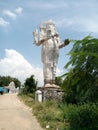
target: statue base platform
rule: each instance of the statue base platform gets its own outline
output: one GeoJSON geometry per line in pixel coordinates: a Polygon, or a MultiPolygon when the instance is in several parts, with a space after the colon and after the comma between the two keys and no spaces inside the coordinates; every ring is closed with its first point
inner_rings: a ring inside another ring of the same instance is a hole
{"type": "Polygon", "coordinates": [[[42,93],[42,100],[43,102],[47,100],[61,101],[62,101],[62,98],[64,93],[61,88],[57,85],[53,84],[45,84],[44,86],[39,88],[39,89],[42,93]]]}

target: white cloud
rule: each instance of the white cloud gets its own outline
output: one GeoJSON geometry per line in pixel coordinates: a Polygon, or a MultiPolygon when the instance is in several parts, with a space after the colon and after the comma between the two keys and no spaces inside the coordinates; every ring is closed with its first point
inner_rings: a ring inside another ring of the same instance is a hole
{"type": "Polygon", "coordinates": [[[9,25],[10,23],[6,21],[1,17],[0,18],[0,26],[1,26],[5,27],[9,25]]]}
{"type": "Polygon", "coordinates": [[[15,9],[15,12],[20,15],[22,13],[23,9],[24,8],[18,7],[19,8],[15,9]]]}
{"type": "Polygon", "coordinates": [[[29,77],[33,74],[35,75],[36,81],[38,78],[39,84],[39,85],[43,85],[43,73],[42,68],[36,67],[35,67],[28,62],[21,54],[16,51],[12,49],[6,49],[5,52],[6,56],[5,54],[5,58],[1,59],[0,64],[0,75],[5,75],[5,76],[7,75],[18,78],[22,83],[23,83],[25,79],[29,77]]]}
{"type": "Polygon", "coordinates": [[[74,21],[70,19],[61,19],[56,21],[56,25],[61,28],[64,27],[68,27],[74,24],[74,21]]]}
{"type": "Polygon", "coordinates": [[[94,32],[94,33],[98,32],[98,19],[95,17],[94,16],[92,20],[92,17],[88,17],[90,16],[86,17],[79,16],[75,17],[66,19],[62,19],[61,21],[61,19],[56,21],[56,25],[61,28],[69,28],[76,31],[83,32],[94,32]]]}
{"type": "Polygon", "coordinates": [[[9,10],[3,10],[3,14],[4,14],[15,20],[17,16],[16,14],[9,10]]]}
{"type": "Polygon", "coordinates": [[[23,8],[19,7],[17,8],[13,11],[7,10],[6,9],[2,11],[3,14],[13,19],[14,21],[17,17],[17,16],[21,14],[23,10],[23,8]]]}
{"type": "MultiPolygon", "coordinates": [[[[91,0],[89,3],[89,0],[78,1],[74,1],[72,0],[67,2],[68,6],[67,9],[66,7],[64,13],[62,10],[62,16],[59,12],[59,20],[55,20],[57,21],[57,26],[61,28],[67,28],[73,31],[84,32],[94,32],[94,33],[98,32],[98,16],[97,18],[98,11],[97,6],[98,8],[98,2],[96,0],[94,1],[91,0]],[[72,7],[72,8],[70,11],[70,7],[72,7]]],[[[62,9],[64,9],[63,7],[62,9]]]]}
{"type": "Polygon", "coordinates": [[[81,22],[77,22],[77,23],[79,30],[83,31],[86,32],[84,31],[91,32],[98,33],[98,19],[94,19],[89,18],[85,19],[81,19],[79,21],[81,22]]]}

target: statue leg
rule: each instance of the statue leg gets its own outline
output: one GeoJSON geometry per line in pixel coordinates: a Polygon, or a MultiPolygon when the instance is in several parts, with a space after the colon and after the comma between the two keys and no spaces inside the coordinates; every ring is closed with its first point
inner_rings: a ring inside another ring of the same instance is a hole
{"type": "Polygon", "coordinates": [[[52,68],[52,83],[56,84],[55,83],[56,73],[56,65],[55,62],[52,68]]]}
{"type": "Polygon", "coordinates": [[[52,74],[51,65],[49,64],[43,64],[43,70],[44,80],[44,84],[49,84],[47,83],[51,84],[52,78],[52,74]]]}

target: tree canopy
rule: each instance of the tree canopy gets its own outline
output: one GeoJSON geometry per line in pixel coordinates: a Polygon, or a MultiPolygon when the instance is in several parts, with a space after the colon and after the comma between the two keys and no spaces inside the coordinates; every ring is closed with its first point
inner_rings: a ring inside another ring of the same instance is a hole
{"type": "Polygon", "coordinates": [[[0,86],[4,87],[9,85],[9,83],[13,81],[14,82],[16,87],[20,87],[21,86],[21,82],[16,78],[15,78],[8,76],[0,76],[0,86]]]}
{"type": "Polygon", "coordinates": [[[98,102],[98,39],[91,36],[88,36],[82,39],[83,40],[78,40],[74,41],[74,44],[72,49],[69,53],[70,57],[70,61],[65,65],[65,68],[68,68],[70,66],[71,69],[70,70],[67,74],[63,75],[65,76],[65,79],[63,83],[63,87],[66,92],[65,97],[66,101],[69,102],[73,103],[88,102],[98,102]]]}
{"type": "Polygon", "coordinates": [[[37,81],[35,80],[34,75],[31,75],[30,77],[25,80],[24,84],[23,93],[25,94],[30,93],[34,93],[36,90],[37,85],[37,81]]]}

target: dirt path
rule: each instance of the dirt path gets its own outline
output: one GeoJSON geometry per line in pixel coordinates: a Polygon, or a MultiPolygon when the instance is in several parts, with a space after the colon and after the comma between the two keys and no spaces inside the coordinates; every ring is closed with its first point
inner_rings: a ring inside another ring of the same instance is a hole
{"type": "Polygon", "coordinates": [[[5,95],[0,95],[0,130],[43,130],[40,126],[36,119],[32,114],[31,110],[21,102],[20,101],[17,96],[16,94],[3,94],[5,95]]]}

